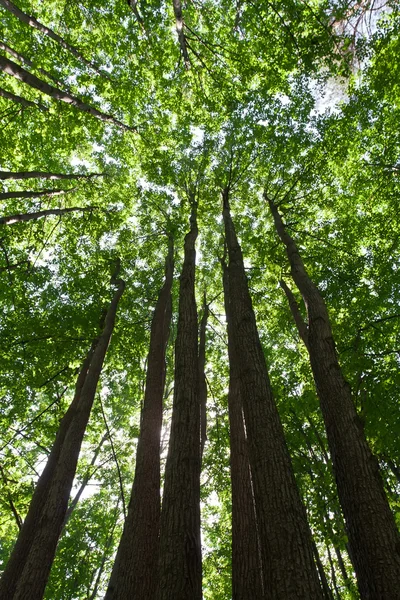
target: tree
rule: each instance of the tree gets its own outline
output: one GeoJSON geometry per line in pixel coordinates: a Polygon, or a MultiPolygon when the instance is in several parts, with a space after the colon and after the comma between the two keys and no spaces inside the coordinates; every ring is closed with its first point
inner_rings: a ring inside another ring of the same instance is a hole
{"type": "MultiPolygon", "coordinates": [[[[243,597],[366,598],[372,569],[357,568],[367,552],[351,539],[342,515],[346,502],[335,481],[338,472],[330,427],[323,419],[307,349],[308,337],[301,296],[291,284],[285,246],[278,240],[263,191],[276,200],[287,233],[295,241],[310,278],[326,306],[343,378],[352,388],[353,417],[362,423],[366,442],[377,459],[388,504],[398,526],[399,460],[399,238],[399,92],[398,88],[399,10],[397,2],[268,2],[153,2],[109,0],[91,3],[27,0],[1,0],[0,145],[0,216],[9,221],[0,228],[0,567],[4,572],[20,533],[29,523],[29,509],[75,394],[76,379],[110,302],[110,275],[122,264],[125,289],[76,464],[64,495],[62,533],[51,531],[51,557],[44,560],[34,551],[46,600],[96,599],[105,597],[109,583],[117,577],[121,536],[129,541],[130,522],[142,514],[133,504],[146,492],[144,466],[152,473],[152,499],[145,506],[153,527],[140,529],[145,541],[161,548],[161,576],[153,554],[154,579],[143,578],[163,596],[222,600],[243,597]],[[168,234],[174,235],[176,271],[191,276],[171,281],[171,344],[157,334],[166,359],[159,354],[157,385],[166,377],[162,401],[158,390],[151,465],[145,420],[152,368],[152,324],[164,284],[168,234]],[[225,215],[238,263],[226,256],[219,189],[229,183],[234,223],[225,215]],[[286,528],[298,536],[299,551],[293,560],[286,528]],[[196,203],[196,225],[188,235],[188,212],[196,203]],[[275,451],[282,457],[282,469],[268,469],[275,451]],[[278,545],[268,533],[285,523],[278,545]],[[289,501],[270,510],[283,488],[289,501]],[[239,304],[250,318],[240,321],[239,304]],[[276,590],[286,584],[296,591],[276,590]],[[290,307],[279,283],[290,297],[290,307]]],[[[370,498],[364,509],[372,514],[379,505],[370,498]]]]}

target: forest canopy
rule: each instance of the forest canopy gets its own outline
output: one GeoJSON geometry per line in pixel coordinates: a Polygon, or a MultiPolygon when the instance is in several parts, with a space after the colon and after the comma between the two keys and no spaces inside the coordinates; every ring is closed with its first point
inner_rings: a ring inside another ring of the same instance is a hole
{"type": "Polygon", "coordinates": [[[158,600],[343,599],[395,600],[400,598],[399,507],[400,479],[400,246],[400,65],[400,12],[397,0],[189,0],[72,0],[68,1],[0,0],[0,398],[0,594],[0,600],[81,600],[137,598],[158,600]]]}

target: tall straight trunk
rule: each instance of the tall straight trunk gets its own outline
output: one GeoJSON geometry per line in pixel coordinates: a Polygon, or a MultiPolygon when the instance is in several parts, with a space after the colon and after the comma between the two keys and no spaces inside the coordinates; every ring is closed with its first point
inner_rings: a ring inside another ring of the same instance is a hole
{"type": "Polygon", "coordinates": [[[229,379],[228,406],[230,430],[230,462],[232,497],[232,600],[259,600],[264,599],[262,566],[258,531],[253,490],[241,398],[240,399],[239,363],[234,347],[230,306],[229,277],[227,265],[222,260],[225,308],[228,330],[229,379]]]}
{"type": "Polygon", "coordinates": [[[400,544],[399,535],[384,490],[377,462],[368,445],[352,397],[351,390],[343,375],[338,360],[327,308],[318,288],[309,277],[296,244],[287,231],[275,204],[268,200],[278,234],[285,246],[290,264],[292,277],[302,296],[306,306],[308,318],[308,328],[307,335],[309,356],[326,430],[340,502],[344,513],[351,557],[354,565],[361,597],[363,599],[395,600],[400,598],[400,544]]]}
{"type": "Polygon", "coordinates": [[[9,75],[25,83],[31,87],[40,91],[56,100],[64,102],[75,107],[81,111],[89,114],[104,122],[111,123],[127,131],[136,131],[135,129],[126,125],[109,114],[104,113],[89,105],[82,100],[45,82],[12,61],[1,55],[0,56],[0,70],[9,75]]]}
{"type": "Polygon", "coordinates": [[[176,29],[181,50],[184,62],[186,69],[190,68],[190,58],[188,52],[185,33],[184,32],[184,25],[182,13],[182,9],[181,0],[173,0],[173,7],[176,24],[176,29]]]}
{"type": "Polygon", "coordinates": [[[14,94],[1,88],[0,89],[0,96],[22,106],[24,108],[32,108],[30,107],[36,108],[42,111],[47,112],[48,108],[40,103],[31,101],[14,94]]]}
{"type": "Polygon", "coordinates": [[[57,215],[61,216],[73,212],[83,212],[95,210],[99,207],[92,206],[94,207],[75,207],[60,209],[50,209],[39,211],[33,213],[29,213],[17,214],[4,217],[0,217],[0,225],[8,225],[13,224],[17,222],[23,222],[37,219],[46,216],[57,215]]]}
{"type": "Polygon", "coordinates": [[[19,9],[19,7],[14,4],[9,0],[0,0],[0,5],[13,14],[21,21],[30,26],[38,30],[52,39],[65,49],[67,50],[74,56],[100,75],[104,76],[103,72],[100,72],[96,66],[85,58],[77,48],[68,43],[51,29],[39,22],[36,18],[25,13],[19,9]]]}
{"type": "Polygon", "coordinates": [[[324,567],[321,560],[318,549],[314,541],[313,542],[313,550],[316,563],[320,579],[324,594],[325,600],[334,600],[332,592],[329,586],[325,572],[324,567]]]}
{"type": "Polygon", "coordinates": [[[203,308],[202,318],[200,322],[199,349],[198,362],[199,360],[199,392],[200,412],[201,428],[200,426],[201,436],[201,459],[202,461],[205,443],[207,439],[207,383],[205,371],[206,353],[206,332],[209,309],[206,299],[206,293],[204,293],[203,308]]]}
{"type": "Polygon", "coordinates": [[[139,441],[137,449],[135,475],[128,512],[105,599],[110,600],[154,600],[157,586],[158,571],[160,515],[160,446],[166,367],[166,354],[172,311],[172,302],[171,291],[173,280],[174,259],[173,254],[173,239],[170,238],[168,254],[166,259],[165,280],[159,294],[152,320],[144,400],[139,441]]]}
{"type": "Polygon", "coordinates": [[[202,600],[202,575],[200,529],[200,412],[198,378],[198,330],[195,294],[195,242],[198,234],[197,219],[197,207],[192,196],[191,203],[190,230],[185,237],[184,248],[184,259],[180,281],[178,322],[175,349],[175,378],[172,419],[167,460],[166,465],[161,520],[160,543],[160,575],[158,600],[202,600]]]}
{"type": "Polygon", "coordinates": [[[295,480],[277,408],[273,397],[263,351],[259,338],[240,247],[231,217],[229,203],[229,188],[223,191],[223,214],[229,261],[228,269],[229,279],[229,312],[234,349],[238,358],[240,394],[244,413],[260,543],[265,595],[275,600],[322,599],[323,595],[313,559],[312,542],[306,515],[295,480]]]}
{"type": "Polygon", "coordinates": [[[27,515],[0,583],[0,598],[6,600],[41,600],[43,595],[68,506],[68,502],[82,441],[93,403],[97,386],[105,356],[114,325],[118,303],[126,285],[120,279],[117,288],[107,313],[102,334],[93,344],[83,364],[77,380],[74,398],[62,420],[52,449],[44,470],[37,483],[27,515]]]}
{"type": "Polygon", "coordinates": [[[0,171],[0,180],[6,180],[10,179],[15,180],[20,180],[24,179],[37,178],[53,180],[63,180],[86,179],[90,179],[96,177],[104,177],[104,173],[75,174],[65,174],[48,172],[36,171],[8,172],[10,171],[0,171]]]}
{"type": "MultiPolygon", "coordinates": [[[[0,49],[4,51],[11,56],[20,62],[27,65],[29,67],[35,69],[35,64],[31,60],[24,56],[19,53],[9,46],[4,43],[5,42],[0,41],[0,49]]],[[[38,70],[41,74],[50,79],[57,85],[61,85],[59,83],[53,75],[47,71],[39,67],[38,70]]]]}
{"type": "MultiPolygon", "coordinates": [[[[65,189],[52,189],[37,191],[23,191],[25,190],[6,192],[0,192],[0,200],[15,198],[32,198],[45,196],[49,196],[49,197],[61,195],[65,193],[76,191],[76,186],[75,188],[65,189]]],[[[22,216],[21,214],[16,216],[22,216]]]]}

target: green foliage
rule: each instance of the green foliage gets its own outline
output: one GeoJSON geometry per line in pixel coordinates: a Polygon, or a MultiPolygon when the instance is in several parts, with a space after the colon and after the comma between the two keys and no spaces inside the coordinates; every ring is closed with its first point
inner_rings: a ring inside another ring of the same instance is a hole
{"type": "MultiPolygon", "coordinates": [[[[197,283],[199,305],[205,288],[211,311],[207,331],[208,431],[202,478],[204,597],[211,600],[231,599],[229,441],[227,406],[228,367],[220,265],[222,255],[221,189],[230,183],[233,216],[241,242],[260,333],[297,479],[330,586],[336,580],[342,599],[357,597],[319,409],[309,366],[278,280],[290,277],[283,247],[278,243],[264,194],[274,197],[314,279],[323,292],[330,311],[339,356],[370,443],[379,460],[392,509],[399,510],[400,461],[399,372],[399,197],[400,193],[399,106],[399,10],[395,2],[381,9],[382,20],[369,35],[359,24],[371,16],[367,3],[318,1],[248,2],[203,1],[183,3],[184,26],[191,67],[186,69],[174,29],[173,3],[137,2],[135,14],[124,0],[81,2],[18,0],[18,7],[55,31],[93,66],[0,7],[0,27],[4,43],[31,63],[7,56],[38,77],[135,129],[128,132],[50,97],[7,74],[1,75],[0,88],[37,104],[25,106],[0,95],[0,169],[6,171],[43,171],[70,174],[102,173],[99,178],[56,181],[40,179],[3,180],[1,192],[75,189],[65,194],[3,200],[0,217],[59,208],[80,207],[93,209],[0,226],[0,461],[0,562],[4,565],[28,507],[33,488],[53,442],[60,420],[72,398],[77,371],[94,337],[99,334],[101,317],[112,296],[110,280],[118,258],[126,287],[80,459],[73,494],[88,480],[62,536],[46,593],[48,600],[96,599],[104,592],[123,523],[122,490],[127,501],[133,476],[152,312],[163,277],[168,234],[174,235],[178,275],[189,211],[188,194],[194,192],[199,201],[199,227],[197,283]],[[336,551],[341,552],[348,576],[345,580],[336,551]]],[[[168,354],[167,391],[173,387],[173,342],[176,326],[177,274],[174,289],[174,324],[168,354]]],[[[166,399],[164,438],[167,433],[171,397],[166,399]]]]}

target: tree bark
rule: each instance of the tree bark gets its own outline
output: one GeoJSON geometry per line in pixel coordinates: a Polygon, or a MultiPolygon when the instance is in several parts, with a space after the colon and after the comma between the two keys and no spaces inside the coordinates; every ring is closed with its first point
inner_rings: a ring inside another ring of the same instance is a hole
{"type": "Polygon", "coordinates": [[[152,320],[144,400],[139,441],[137,449],[135,474],[127,516],[107,591],[104,600],[154,600],[157,588],[159,547],[160,517],[160,442],[166,369],[166,352],[169,335],[172,310],[171,290],[173,281],[174,257],[173,240],[171,236],[165,268],[165,280],[158,297],[152,320]]]}
{"type": "Polygon", "coordinates": [[[25,108],[30,108],[32,107],[40,110],[46,112],[48,111],[48,108],[40,103],[33,102],[12,93],[1,88],[0,89],[0,96],[24,107],[25,108]]]}
{"type": "Polygon", "coordinates": [[[82,441],[93,403],[98,382],[107,349],[113,330],[118,303],[125,286],[123,281],[119,280],[118,286],[108,310],[102,334],[93,344],[83,364],[77,380],[73,401],[62,419],[55,441],[44,470],[37,483],[27,515],[0,583],[0,598],[6,600],[41,600],[43,595],[68,506],[68,502],[82,441]]]}
{"type": "MultiPolygon", "coordinates": [[[[76,191],[76,186],[75,188],[65,189],[53,189],[38,191],[24,191],[24,190],[8,192],[4,192],[0,193],[0,200],[15,198],[27,198],[47,196],[55,196],[70,192],[76,191]]],[[[22,216],[21,214],[16,216],[22,216]]],[[[9,217],[3,217],[6,219],[9,217]]],[[[23,220],[22,218],[18,220],[23,220]]]]}
{"type": "Polygon", "coordinates": [[[240,247],[231,217],[229,203],[229,188],[223,191],[223,214],[229,261],[229,310],[235,355],[240,356],[239,367],[239,385],[245,420],[260,542],[265,594],[275,600],[322,599],[323,595],[313,559],[312,542],[305,511],[298,491],[277,408],[273,397],[263,351],[259,338],[240,247]]]}
{"type": "MultiPolygon", "coordinates": [[[[80,99],[49,84],[35,76],[4,56],[0,55],[0,70],[9,75],[25,83],[31,87],[40,91],[56,100],[62,101],[75,107],[81,111],[87,113],[104,122],[111,123],[125,130],[135,132],[135,129],[126,125],[112,116],[102,112],[92,107],[80,99]]],[[[0,3],[4,1],[0,0],[0,3]]]]}
{"type": "Polygon", "coordinates": [[[77,48],[69,44],[61,37],[52,30],[41,23],[34,17],[27,14],[22,11],[14,4],[9,0],[0,0],[0,5],[13,14],[21,21],[30,26],[38,30],[52,39],[78,59],[100,75],[105,76],[102,72],[98,70],[97,66],[86,59],[77,48]]]}
{"type": "Polygon", "coordinates": [[[33,62],[26,57],[22,55],[9,46],[4,43],[5,42],[0,41],[0,49],[4,51],[11,56],[20,62],[34,69],[36,68],[41,74],[50,79],[57,85],[60,85],[59,81],[49,72],[41,68],[37,68],[33,62]]]}
{"type": "Polygon", "coordinates": [[[240,396],[239,363],[234,349],[230,308],[229,273],[225,261],[222,261],[225,308],[228,330],[229,381],[228,404],[230,431],[230,460],[232,499],[232,600],[260,600],[264,598],[262,565],[261,559],[259,538],[249,460],[242,405],[240,396]]]}
{"type": "Polygon", "coordinates": [[[184,30],[184,25],[182,13],[182,6],[180,0],[173,0],[173,6],[176,23],[176,29],[180,46],[186,69],[190,68],[190,58],[188,52],[184,30]]]}
{"type": "MultiPolygon", "coordinates": [[[[0,217],[0,225],[9,225],[18,222],[28,221],[51,215],[63,215],[68,213],[80,211],[81,212],[96,210],[99,207],[93,206],[95,207],[76,207],[60,209],[50,209],[39,211],[32,213],[18,214],[4,217],[0,217]]],[[[74,191],[72,190],[61,190],[63,192],[74,191]]],[[[55,195],[53,193],[49,195],[55,195]]]]}
{"type": "Polygon", "coordinates": [[[206,301],[206,294],[204,291],[203,310],[203,314],[200,323],[199,350],[199,355],[198,359],[199,363],[199,391],[200,413],[201,425],[200,429],[201,433],[201,460],[202,460],[205,443],[207,439],[207,382],[205,373],[206,351],[206,329],[209,312],[209,308],[206,301]]]}
{"type": "Polygon", "coordinates": [[[194,198],[191,197],[190,229],[185,238],[184,249],[184,259],[180,281],[178,322],[175,349],[175,380],[172,419],[168,453],[166,465],[161,520],[160,543],[160,578],[158,596],[158,600],[202,600],[202,575],[200,529],[200,415],[198,376],[198,330],[195,294],[195,242],[198,234],[197,219],[197,208],[194,198]]]}
{"type": "Polygon", "coordinates": [[[334,600],[332,592],[329,586],[323,565],[319,554],[318,549],[314,541],[313,542],[313,547],[314,555],[320,579],[324,593],[325,600],[334,600]]]}
{"type": "Polygon", "coordinates": [[[16,172],[0,171],[0,180],[20,180],[34,178],[38,178],[52,180],[63,180],[86,179],[90,179],[96,177],[104,177],[104,173],[75,174],[66,174],[56,173],[37,171],[28,171],[16,172]]]}
{"type": "Polygon", "coordinates": [[[377,462],[368,445],[352,397],[351,390],[343,375],[338,360],[327,308],[318,288],[309,277],[296,244],[287,231],[275,204],[269,199],[269,203],[278,235],[285,245],[293,279],[305,302],[308,318],[308,350],[315,383],[325,424],[338,492],[345,519],[351,556],[356,572],[361,599],[396,600],[400,598],[400,546],[399,535],[384,490],[377,462]]]}

